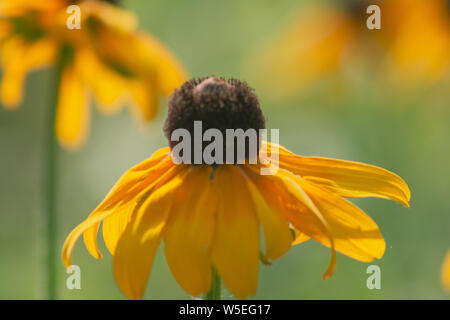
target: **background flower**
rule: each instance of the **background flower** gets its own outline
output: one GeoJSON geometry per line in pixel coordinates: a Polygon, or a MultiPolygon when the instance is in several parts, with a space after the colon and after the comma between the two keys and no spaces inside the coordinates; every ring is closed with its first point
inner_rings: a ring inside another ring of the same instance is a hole
{"type": "Polygon", "coordinates": [[[445,0],[416,1],[402,0],[378,1],[354,0],[341,1],[329,0],[299,5],[291,17],[287,18],[268,40],[252,54],[252,66],[256,81],[275,90],[280,97],[307,91],[319,84],[333,85],[348,91],[363,76],[375,78],[387,87],[415,89],[418,85],[432,85],[450,76],[450,8],[445,0]],[[379,6],[381,15],[381,28],[377,30],[369,30],[366,25],[366,21],[370,15],[366,13],[367,6],[375,4],[379,6]]]}
{"type": "Polygon", "coordinates": [[[69,15],[66,11],[72,2],[67,0],[37,1],[21,0],[17,1],[1,0],[0,5],[0,40],[1,63],[4,73],[1,84],[1,97],[5,108],[16,108],[23,99],[24,80],[29,72],[58,62],[63,59],[62,71],[55,126],[58,138],[63,145],[70,148],[79,147],[85,140],[90,118],[89,97],[92,91],[98,103],[99,109],[105,113],[114,113],[126,102],[130,103],[139,118],[147,121],[153,119],[158,108],[160,95],[167,95],[184,80],[185,74],[182,68],[163,45],[150,35],[137,29],[137,21],[131,13],[100,0],[85,0],[75,3],[80,7],[81,21],[80,29],[69,29],[66,25],[69,15]]]}

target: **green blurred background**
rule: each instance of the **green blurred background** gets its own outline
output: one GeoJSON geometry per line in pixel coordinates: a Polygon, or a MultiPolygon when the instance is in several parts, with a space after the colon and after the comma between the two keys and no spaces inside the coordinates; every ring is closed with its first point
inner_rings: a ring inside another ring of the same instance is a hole
{"type": "MultiPolygon", "coordinates": [[[[375,84],[369,74],[362,77],[349,93],[337,97],[320,86],[303,95],[286,99],[274,99],[266,88],[263,93],[249,66],[261,43],[278,31],[303,1],[286,0],[282,1],[238,0],[218,1],[196,0],[147,1],[127,0],[123,5],[138,15],[141,27],[156,36],[180,59],[192,76],[230,76],[246,80],[260,97],[269,128],[280,128],[280,143],[298,154],[332,157],[369,163],[383,167],[398,174],[406,180],[412,191],[411,209],[407,209],[396,203],[378,199],[363,199],[356,201],[378,224],[386,240],[387,249],[383,258],[373,263],[381,267],[381,290],[369,290],[366,286],[368,265],[339,254],[336,272],[329,280],[321,280],[329,260],[329,250],[312,240],[295,247],[271,266],[261,265],[258,290],[255,299],[449,299],[440,284],[440,269],[445,254],[450,245],[449,193],[450,189],[450,112],[448,83],[430,88],[421,86],[413,90],[386,90],[375,84]]],[[[34,73],[27,79],[25,99],[21,107],[13,112],[0,108],[0,209],[0,299],[36,299],[42,297],[45,286],[43,249],[42,174],[44,165],[45,114],[50,97],[51,69],[34,73]]],[[[91,212],[118,178],[126,169],[148,157],[158,148],[167,145],[162,130],[167,104],[165,100],[155,121],[144,128],[137,127],[126,107],[117,115],[105,117],[94,111],[88,143],[79,152],[59,150],[58,242],[60,247],[68,233],[91,212]]],[[[65,285],[67,274],[59,261],[59,297],[66,299],[124,299],[114,280],[111,257],[100,239],[104,260],[96,260],[89,256],[81,240],[76,247],[72,261],[81,267],[81,290],[68,290],[65,285]]],[[[190,298],[172,278],[160,248],[152,270],[145,297],[149,299],[169,299],[190,298]]],[[[232,298],[227,292],[224,298],[232,298]]]]}

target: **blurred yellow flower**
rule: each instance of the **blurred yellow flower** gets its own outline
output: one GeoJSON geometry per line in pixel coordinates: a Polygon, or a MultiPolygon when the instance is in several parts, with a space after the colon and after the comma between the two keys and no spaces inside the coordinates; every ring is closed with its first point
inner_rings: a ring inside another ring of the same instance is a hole
{"type": "MultiPolygon", "coordinates": [[[[398,176],[381,168],[361,163],[324,158],[299,156],[274,143],[260,141],[260,161],[255,164],[246,163],[237,165],[216,163],[192,165],[184,163],[175,164],[170,147],[159,149],[148,159],[127,171],[88,218],[74,229],[66,239],[63,249],[63,262],[66,267],[70,265],[72,252],[78,238],[82,235],[88,251],[97,259],[102,257],[97,245],[97,233],[103,220],[103,238],[113,258],[114,273],[120,288],[128,298],[142,299],[155,254],[161,240],[165,242],[164,249],[167,262],[174,277],[183,289],[190,294],[196,296],[209,290],[212,282],[212,269],[216,270],[229,290],[238,298],[244,298],[256,292],[260,258],[264,261],[277,259],[287,252],[292,245],[311,238],[332,249],[332,259],[324,277],[328,278],[335,270],[336,250],[359,261],[368,262],[384,256],[385,242],[376,223],[360,209],[343,198],[374,197],[390,199],[409,206],[410,192],[405,182],[398,176]],[[262,175],[260,170],[271,166],[264,161],[269,160],[280,169],[272,175],[262,175]],[[265,236],[265,251],[260,253],[260,226],[265,236]]],[[[175,92],[169,103],[169,112],[165,128],[166,136],[171,137],[174,130],[181,128],[190,130],[194,121],[199,120],[208,128],[220,128],[222,134],[228,128],[264,128],[264,119],[257,98],[246,84],[234,79],[229,80],[209,78],[189,81],[175,92]]]]}
{"type": "Polygon", "coordinates": [[[398,85],[405,85],[436,81],[449,74],[450,62],[450,10],[445,0],[406,0],[372,1],[352,0],[348,1],[330,1],[304,8],[257,52],[264,52],[255,62],[253,68],[261,84],[276,90],[275,95],[286,96],[298,92],[325,79],[344,80],[356,70],[365,70],[371,74],[375,71],[384,77],[382,82],[391,81],[398,85]],[[366,25],[366,21],[369,16],[365,11],[370,4],[377,4],[381,11],[381,30],[369,30],[366,25]]]}
{"type": "Polygon", "coordinates": [[[341,8],[333,6],[315,6],[304,11],[294,19],[288,22],[286,26],[258,52],[262,52],[261,56],[255,60],[254,68],[258,79],[272,89],[270,93],[283,96],[291,94],[316,82],[325,76],[334,73],[341,63],[345,52],[349,50],[355,38],[353,22],[341,8]]]}
{"type": "Polygon", "coordinates": [[[444,260],[444,262],[442,266],[441,277],[442,282],[443,286],[446,290],[450,291],[450,250],[449,250],[444,260]]]}
{"type": "Polygon", "coordinates": [[[392,76],[402,81],[409,82],[428,80],[433,83],[448,74],[450,66],[450,6],[447,0],[396,0],[394,1],[386,1],[381,4],[384,27],[382,31],[383,36],[389,41],[388,55],[394,68],[392,76]]]}
{"type": "Polygon", "coordinates": [[[61,63],[63,68],[60,81],[56,119],[56,134],[63,145],[70,148],[75,148],[81,145],[85,139],[90,117],[89,98],[92,91],[102,112],[109,113],[117,111],[124,101],[130,102],[138,117],[147,120],[152,119],[157,111],[158,101],[161,95],[169,95],[174,88],[179,86],[185,80],[185,72],[164,46],[150,35],[138,30],[135,17],[130,13],[104,1],[94,0],[76,1],[81,11],[81,28],[71,30],[65,25],[70,15],[66,10],[74,2],[67,0],[38,1],[32,0],[0,0],[0,49],[3,78],[1,84],[1,100],[4,106],[11,109],[17,107],[23,96],[24,79],[29,72],[52,64],[61,63]]]}

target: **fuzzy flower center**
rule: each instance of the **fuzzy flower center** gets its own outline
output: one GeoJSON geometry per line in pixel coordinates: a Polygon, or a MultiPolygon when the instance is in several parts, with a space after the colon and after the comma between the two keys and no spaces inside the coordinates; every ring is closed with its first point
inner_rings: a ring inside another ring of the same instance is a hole
{"type": "MultiPolygon", "coordinates": [[[[236,133],[238,129],[247,133],[254,132],[258,133],[260,129],[265,129],[265,120],[257,98],[252,89],[247,84],[236,79],[228,79],[212,77],[195,79],[184,83],[180,88],[175,90],[169,102],[168,115],[164,128],[165,134],[169,141],[169,146],[173,149],[180,141],[172,140],[172,135],[176,129],[185,129],[192,137],[191,141],[192,151],[195,147],[203,152],[213,139],[206,141],[197,139],[199,123],[203,134],[209,129],[215,129],[222,134],[223,162],[225,162],[226,153],[233,149],[235,162],[240,156],[248,159],[251,155],[252,147],[259,151],[260,139],[258,134],[256,141],[251,141],[250,134],[245,138],[245,155],[239,155],[236,148],[238,143],[237,138],[231,140],[226,138],[231,128],[236,133]],[[251,147],[252,143],[256,145],[251,147]]],[[[199,163],[193,161],[194,152],[192,152],[192,163],[199,163]]]]}

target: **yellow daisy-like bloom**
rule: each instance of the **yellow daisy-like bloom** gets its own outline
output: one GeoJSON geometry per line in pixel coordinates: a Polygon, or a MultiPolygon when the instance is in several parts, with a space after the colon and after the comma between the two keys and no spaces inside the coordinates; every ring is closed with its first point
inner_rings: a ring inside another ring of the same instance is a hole
{"type": "Polygon", "coordinates": [[[97,233],[103,221],[103,237],[107,247],[113,256],[114,273],[120,289],[131,299],[142,299],[155,253],[162,239],[165,243],[164,252],[172,274],[183,289],[190,294],[196,296],[209,290],[212,282],[212,269],[216,270],[229,290],[238,298],[244,298],[256,292],[258,276],[259,261],[274,260],[286,253],[292,245],[311,238],[332,249],[332,259],[323,277],[327,278],[335,271],[336,251],[360,261],[369,262],[384,255],[385,242],[376,223],[360,209],[343,198],[366,197],[379,197],[393,200],[409,206],[410,192],[405,182],[398,176],[381,168],[361,163],[317,157],[301,157],[274,143],[260,140],[259,160],[254,165],[247,161],[242,164],[222,164],[218,161],[210,165],[203,162],[194,165],[175,161],[174,150],[177,143],[170,138],[176,129],[184,128],[192,133],[193,121],[202,121],[204,129],[215,128],[225,134],[226,129],[264,129],[265,123],[257,98],[245,83],[235,80],[209,78],[188,81],[174,93],[169,103],[169,113],[165,127],[170,146],[156,151],[151,158],[137,165],[126,172],[90,216],[73,230],[66,240],[63,249],[63,261],[66,267],[70,265],[72,252],[78,238],[82,235],[88,251],[96,258],[102,257],[97,246],[97,233]],[[271,175],[262,175],[262,169],[280,167],[271,175]],[[260,247],[260,226],[264,233],[264,254],[260,247]]]}
{"type": "Polygon", "coordinates": [[[19,105],[23,96],[24,79],[29,72],[53,64],[62,63],[62,72],[59,90],[55,127],[58,138],[63,145],[70,148],[75,148],[81,145],[85,139],[90,117],[89,96],[92,91],[102,112],[109,113],[117,111],[124,101],[129,101],[139,118],[149,120],[153,118],[158,106],[158,100],[161,95],[168,95],[185,80],[185,72],[164,46],[150,35],[138,30],[135,17],[128,12],[104,1],[92,0],[71,1],[66,0],[37,1],[33,0],[0,0],[0,63],[3,70],[3,78],[1,84],[1,101],[6,108],[13,109],[19,105]],[[76,13],[67,9],[72,4],[76,4],[80,9],[80,29],[68,29],[67,22],[73,23],[72,16],[76,13]]]}
{"type": "Polygon", "coordinates": [[[450,291],[450,250],[449,250],[444,260],[444,262],[442,266],[441,277],[442,284],[445,289],[449,291],[450,291]]]}
{"type": "Polygon", "coordinates": [[[357,69],[375,70],[366,67],[374,66],[396,84],[404,84],[422,82],[434,82],[449,74],[450,60],[450,9],[444,0],[405,0],[373,1],[351,0],[347,1],[337,1],[316,5],[303,9],[276,34],[259,52],[264,52],[256,61],[254,67],[260,80],[276,90],[275,94],[282,96],[290,95],[308,87],[324,79],[346,80],[346,70],[357,69]],[[366,13],[367,7],[373,4],[379,5],[381,14],[381,30],[369,30],[365,24],[370,15],[366,13]]]}

